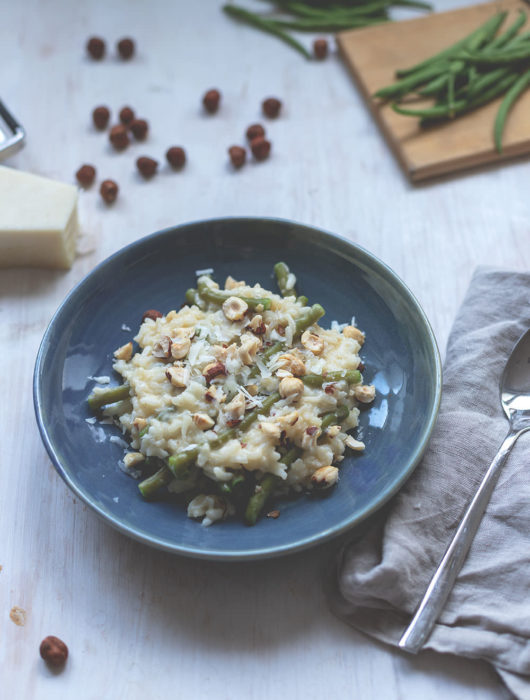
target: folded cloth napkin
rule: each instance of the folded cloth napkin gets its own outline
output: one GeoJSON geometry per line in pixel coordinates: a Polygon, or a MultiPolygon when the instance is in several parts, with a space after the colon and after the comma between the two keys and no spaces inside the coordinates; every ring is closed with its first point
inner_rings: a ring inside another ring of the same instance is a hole
{"type": "MultiPolygon", "coordinates": [[[[332,610],[355,628],[395,646],[422,597],[464,511],[509,428],[500,404],[499,383],[507,359],[517,339],[530,327],[530,273],[517,273],[481,267],[476,270],[448,340],[440,413],[425,455],[411,478],[385,510],[372,521],[370,529],[342,548],[330,594],[332,610]]],[[[530,699],[530,432],[521,435],[504,467],[467,558],[444,609],[424,648],[489,661],[515,696],[530,699]]]]}

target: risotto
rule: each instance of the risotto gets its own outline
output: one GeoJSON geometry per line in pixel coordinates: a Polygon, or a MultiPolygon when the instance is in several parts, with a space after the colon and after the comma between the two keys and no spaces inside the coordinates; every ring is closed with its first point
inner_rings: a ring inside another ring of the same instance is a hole
{"type": "MultiPolygon", "coordinates": [[[[339,326],[335,321],[328,331],[317,324],[325,311],[318,303],[308,307],[306,297],[296,297],[295,277],[282,262],[274,268],[282,295],[228,276],[222,289],[207,273],[198,276],[197,287],[186,293],[186,305],[165,315],[153,310],[146,313],[135,339],[115,351],[113,368],[124,379],[121,386],[95,389],[88,401],[91,407],[114,419],[129,438],[130,448],[124,459],[125,469],[143,477],[138,487],[146,499],[162,493],[182,494],[189,517],[201,519],[203,526],[237,513],[253,525],[275,496],[328,488],[337,483],[345,448],[361,452],[366,446],[347,432],[358,426],[359,404],[374,401],[375,387],[363,384],[359,354],[365,335],[353,324],[339,326]]],[[[273,510],[267,514],[276,518],[279,511],[273,510]]]]}

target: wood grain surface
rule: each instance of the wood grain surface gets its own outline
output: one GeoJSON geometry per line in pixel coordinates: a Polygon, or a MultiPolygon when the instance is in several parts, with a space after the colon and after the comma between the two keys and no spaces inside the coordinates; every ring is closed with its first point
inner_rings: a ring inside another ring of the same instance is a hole
{"type": "MultiPolygon", "coordinates": [[[[398,23],[380,25],[358,31],[341,32],[338,36],[338,44],[345,61],[352,72],[388,142],[406,173],[414,182],[487,164],[500,162],[530,153],[530,90],[523,95],[511,112],[506,124],[501,155],[496,151],[493,140],[493,125],[502,97],[473,112],[432,128],[420,128],[419,119],[398,114],[386,103],[372,97],[377,90],[394,82],[396,69],[409,67],[448,47],[471,32],[501,9],[510,12],[503,26],[508,26],[522,8],[530,14],[530,6],[522,0],[497,0],[486,4],[475,5],[454,11],[442,12],[398,23]]],[[[414,101],[413,108],[423,108],[433,104],[432,100],[414,101]]]]}
{"type": "MultiPolygon", "coordinates": [[[[523,162],[414,188],[401,172],[337,54],[312,65],[273,38],[240,26],[220,13],[221,0],[161,0],[157,2],[26,0],[3,4],[0,25],[1,97],[29,132],[27,147],[8,162],[11,166],[71,182],[78,167],[86,162],[96,165],[99,180],[114,177],[122,189],[117,203],[109,209],[101,202],[96,187],[80,194],[81,254],[71,271],[0,270],[0,343],[2,358],[0,417],[0,698],[8,700],[171,700],[178,698],[233,700],[307,699],[406,700],[498,700],[509,697],[490,668],[477,661],[426,653],[413,658],[367,639],[333,617],[327,610],[324,587],[340,543],[335,541],[292,557],[242,565],[186,560],[147,548],[112,530],[74,497],[52,467],[39,437],[32,405],[32,371],[39,342],[49,320],[69,290],[100,261],[133,240],[172,224],[224,215],[275,215],[315,225],[345,236],[380,257],[404,279],[427,312],[443,353],[451,324],[476,265],[489,264],[524,270],[530,266],[529,163],[523,162]],[[151,122],[150,138],[118,155],[90,125],[90,113],[97,104],[108,104],[115,114],[126,103],[151,122]],[[284,100],[282,117],[265,123],[274,147],[269,161],[234,172],[227,163],[227,147],[243,142],[246,126],[261,119],[260,101],[271,94],[284,100]],[[49,633],[63,638],[71,654],[64,672],[54,675],[37,655],[41,639],[49,633]],[[92,33],[107,38],[110,57],[98,64],[85,59],[84,43],[92,33]],[[162,166],[164,150],[175,143],[188,149],[188,165],[176,174],[162,166]],[[113,42],[128,33],[138,40],[138,56],[129,64],[115,60],[113,42]],[[134,160],[145,153],[161,161],[160,173],[149,183],[136,176],[134,160]],[[203,92],[217,86],[223,93],[222,108],[215,117],[204,116],[199,103],[203,92]]],[[[437,0],[438,10],[464,6],[464,0],[437,0]]]]}

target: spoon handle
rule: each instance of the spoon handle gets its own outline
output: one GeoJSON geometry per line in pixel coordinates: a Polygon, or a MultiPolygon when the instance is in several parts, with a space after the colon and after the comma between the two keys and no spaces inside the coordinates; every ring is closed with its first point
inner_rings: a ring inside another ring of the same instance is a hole
{"type": "Polygon", "coordinates": [[[455,533],[427,588],[422,600],[412,620],[399,641],[399,648],[415,654],[422,648],[443,608],[471,545],[501,470],[515,442],[522,431],[511,430],[508,434],[484,476],[455,533]]]}

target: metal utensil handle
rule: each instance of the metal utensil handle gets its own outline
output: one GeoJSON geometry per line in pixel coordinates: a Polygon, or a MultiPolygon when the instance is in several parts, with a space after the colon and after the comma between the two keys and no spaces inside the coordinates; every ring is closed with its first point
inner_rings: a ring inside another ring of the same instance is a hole
{"type": "Polygon", "coordinates": [[[436,571],[412,620],[399,641],[399,647],[412,653],[416,653],[422,648],[443,608],[471,545],[501,470],[512,447],[522,431],[510,431],[508,434],[484,476],[478,489],[467,509],[436,571]]]}

